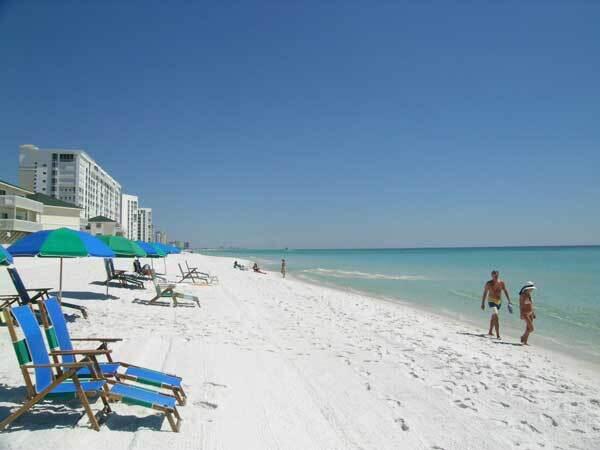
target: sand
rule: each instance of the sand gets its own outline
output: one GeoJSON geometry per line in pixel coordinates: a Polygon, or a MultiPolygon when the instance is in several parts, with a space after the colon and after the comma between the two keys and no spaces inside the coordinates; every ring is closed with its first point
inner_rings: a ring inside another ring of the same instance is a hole
{"type": "MultiPolygon", "coordinates": [[[[111,288],[114,298],[106,299],[103,286],[92,282],[105,279],[102,261],[90,258],[65,262],[65,299],[89,307],[89,320],[73,315],[70,325],[72,336],[124,337],[124,341],[113,346],[116,359],[181,374],[190,399],[180,411],[184,419],[180,434],[172,433],[162,417],[143,407],[114,404],[115,413],[98,432],[91,430],[78,402],[39,405],[0,436],[0,449],[48,448],[175,449],[402,449],[600,448],[600,382],[598,367],[537,347],[518,347],[518,337],[507,335],[501,343],[484,336],[488,314],[482,314],[481,329],[397,303],[305,283],[273,273],[262,275],[232,269],[232,259],[195,255],[173,255],[168,258],[168,275],[174,279],[178,262],[185,260],[220,277],[220,285],[208,287],[183,286],[184,291],[200,296],[202,308],[177,308],[136,304],[134,298],[151,298],[152,291],[111,288]]],[[[25,390],[5,326],[0,329],[0,418],[21,402],[25,390]]],[[[28,287],[57,286],[57,260],[18,259],[16,263],[28,287]]],[[[5,273],[0,274],[0,292],[10,291],[5,273]]],[[[120,260],[116,268],[129,266],[131,262],[120,260]]]]}

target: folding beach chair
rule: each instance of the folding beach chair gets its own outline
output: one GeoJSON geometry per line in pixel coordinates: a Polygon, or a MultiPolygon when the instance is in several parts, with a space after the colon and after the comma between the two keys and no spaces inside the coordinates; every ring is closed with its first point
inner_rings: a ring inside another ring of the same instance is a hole
{"type": "Polygon", "coordinates": [[[115,280],[119,282],[122,287],[133,288],[138,288],[143,289],[144,285],[143,281],[138,278],[126,273],[126,271],[120,270],[115,270],[114,265],[112,258],[105,258],[104,263],[107,276],[105,283],[107,286],[110,281],[115,280]]]}
{"type": "Polygon", "coordinates": [[[198,271],[200,270],[196,267],[190,267],[186,259],[185,263],[188,270],[188,272],[192,272],[197,275],[201,278],[206,279],[208,284],[218,284],[219,280],[218,276],[214,276],[209,274],[209,273],[198,271]]]}
{"type": "Polygon", "coordinates": [[[199,307],[201,307],[199,300],[199,298],[193,295],[187,294],[177,291],[177,284],[159,283],[155,277],[152,281],[155,287],[156,292],[156,296],[147,301],[142,301],[138,299],[134,300],[136,303],[153,304],[158,304],[158,300],[162,298],[170,298],[173,302],[173,306],[177,307],[181,304],[181,306],[190,306],[190,303],[180,303],[179,300],[187,300],[192,301],[199,307]]]}
{"type": "Polygon", "coordinates": [[[152,268],[152,276],[145,274],[143,268],[139,259],[135,259],[133,263],[134,269],[134,271],[137,277],[143,280],[150,281],[154,276],[162,281],[166,281],[166,277],[156,274],[156,273],[152,268]]]}
{"type": "MultiPolygon", "coordinates": [[[[176,399],[179,405],[185,405],[187,397],[182,386],[182,379],[178,376],[157,371],[122,362],[114,362],[110,353],[105,353],[107,362],[99,362],[99,368],[103,376],[114,378],[118,381],[128,380],[147,385],[169,390],[176,399]]],[[[108,350],[108,344],[123,340],[118,338],[71,338],[60,304],[56,298],[50,298],[40,302],[42,321],[46,334],[49,346],[52,350],[73,351],[73,341],[82,342],[99,342],[98,350],[108,350]]],[[[76,362],[73,354],[65,354],[61,357],[63,363],[76,362]]],[[[87,368],[78,370],[77,375],[81,378],[93,376],[87,368]]],[[[59,363],[59,356],[54,356],[54,362],[59,363]]]]}
{"type": "Polygon", "coordinates": [[[4,315],[26,386],[28,400],[14,412],[0,423],[0,430],[4,429],[19,417],[45,398],[60,397],[67,395],[79,397],[87,414],[93,429],[100,430],[98,415],[102,418],[112,412],[108,402],[112,400],[120,400],[124,402],[147,407],[161,412],[166,416],[173,431],[178,432],[182,421],[175,405],[177,399],[173,396],[162,394],[155,391],[104,379],[98,368],[97,355],[105,355],[111,352],[106,349],[94,350],[48,351],[33,311],[29,305],[12,308],[4,308],[4,315]],[[102,400],[104,407],[97,415],[93,413],[86,394],[98,394],[102,400]],[[65,355],[82,355],[84,359],[71,363],[50,363],[50,357],[65,355]],[[78,371],[87,368],[92,378],[82,380],[78,375],[78,371]],[[20,340],[13,319],[18,323],[20,332],[25,336],[20,340]],[[30,370],[35,371],[35,383],[31,380],[30,370]],[[51,369],[57,369],[55,374],[51,369]]]}
{"type": "Polygon", "coordinates": [[[178,263],[178,266],[181,274],[179,277],[181,278],[176,281],[178,283],[184,282],[182,281],[188,280],[195,284],[197,282],[195,281],[200,281],[204,282],[204,284],[208,285],[208,281],[206,278],[202,278],[197,274],[193,271],[187,270],[189,271],[184,271],[180,263],[178,263]]]}
{"type": "MultiPolygon", "coordinates": [[[[37,304],[39,299],[47,298],[51,295],[49,293],[53,288],[37,288],[27,289],[24,284],[16,268],[10,266],[7,271],[19,296],[20,301],[16,302],[22,305],[25,305],[30,303],[37,304]],[[30,296],[29,292],[35,292],[35,295],[30,296]]],[[[84,306],[76,305],[71,303],[61,302],[62,306],[66,308],[74,309],[80,312],[84,318],[88,318],[87,310],[84,306]]]]}
{"type": "Polygon", "coordinates": [[[167,418],[174,432],[179,432],[181,419],[175,405],[176,401],[174,397],[139,387],[105,380],[98,370],[96,355],[109,354],[111,350],[96,350],[60,351],[48,352],[42,334],[30,305],[4,309],[5,319],[9,327],[9,333],[25,381],[28,400],[0,423],[0,430],[5,429],[16,419],[46,398],[70,396],[77,396],[82,403],[90,421],[92,428],[98,431],[100,423],[112,411],[108,400],[117,400],[150,408],[162,412],[167,418]],[[84,356],[82,360],[72,363],[50,363],[50,356],[62,356],[71,354],[84,356]],[[103,402],[103,409],[94,415],[87,397],[88,394],[98,394],[103,402]],[[84,380],[80,379],[77,372],[87,367],[92,377],[84,380]],[[20,331],[25,337],[19,338],[13,319],[18,323],[20,331]],[[35,371],[35,384],[30,375],[30,370],[35,371]],[[55,374],[52,369],[57,369],[55,374]]]}

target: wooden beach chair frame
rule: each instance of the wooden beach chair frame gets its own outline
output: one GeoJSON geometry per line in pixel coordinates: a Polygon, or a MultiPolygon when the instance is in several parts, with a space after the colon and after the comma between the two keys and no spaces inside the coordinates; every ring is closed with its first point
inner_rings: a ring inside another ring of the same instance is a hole
{"type": "Polygon", "coordinates": [[[137,299],[133,302],[148,304],[150,305],[155,304],[162,298],[171,298],[173,302],[173,307],[182,306],[190,306],[189,302],[185,304],[180,304],[177,300],[192,300],[199,308],[201,307],[199,298],[193,295],[183,293],[177,291],[177,284],[167,283],[159,283],[157,279],[153,277],[152,282],[156,291],[156,295],[151,299],[147,301],[144,301],[137,299]]]}
{"type": "Polygon", "coordinates": [[[182,267],[180,262],[178,265],[181,275],[177,275],[180,279],[177,280],[176,283],[180,283],[186,280],[190,281],[194,284],[196,284],[196,281],[202,281],[205,283],[204,284],[208,285],[208,279],[200,277],[198,274],[193,271],[189,271],[189,269],[186,273],[182,267]]]}
{"type": "MultiPolygon", "coordinates": [[[[122,338],[102,338],[98,337],[86,338],[71,338],[67,324],[62,314],[52,314],[47,306],[54,300],[58,304],[53,306],[60,308],[60,304],[54,297],[40,302],[41,320],[46,334],[49,347],[53,350],[68,350],[61,347],[61,342],[69,348],[73,348],[73,342],[98,342],[101,344],[95,349],[99,351],[107,351],[104,355],[108,363],[105,365],[100,361],[98,368],[104,377],[115,378],[116,382],[126,380],[157,387],[171,392],[162,394],[175,397],[179,405],[184,406],[187,400],[187,396],[181,384],[177,386],[161,382],[161,378],[170,377],[176,378],[181,382],[182,379],[176,375],[144,368],[140,366],[119,361],[115,362],[112,357],[108,344],[122,341],[122,338]],[[117,372],[118,366],[121,366],[127,369],[133,369],[132,372],[138,371],[138,375],[133,375],[126,370],[126,373],[117,372]],[[102,369],[107,366],[116,366],[114,371],[106,371],[102,369]],[[148,372],[153,372],[164,376],[156,377],[148,376],[148,372]],[[57,331],[59,325],[64,332],[61,336],[57,331]],[[55,322],[59,320],[63,322],[59,324],[55,322]]],[[[58,355],[52,354],[55,364],[60,362],[58,355]]],[[[54,309],[55,313],[58,311],[54,309]]]]}
{"type": "MultiPolygon", "coordinates": [[[[27,399],[25,403],[0,423],[0,430],[6,429],[11,423],[49,395],[56,387],[70,378],[76,389],[76,394],[83,406],[93,429],[99,431],[101,422],[105,416],[112,412],[108,397],[103,389],[98,390],[84,390],[77,374],[78,369],[89,367],[92,373],[97,375],[93,360],[88,358],[99,351],[76,352],[80,355],[85,355],[84,359],[75,363],[32,364],[31,352],[26,339],[19,340],[15,328],[15,321],[11,313],[12,309],[8,307],[3,309],[3,314],[13,346],[15,350],[24,381],[27,393],[27,399]],[[57,370],[57,374],[52,382],[41,391],[37,392],[29,371],[36,369],[57,370]],[[98,414],[94,415],[87,397],[90,394],[98,394],[102,400],[104,407],[98,414]]],[[[30,304],[23,307],[31,308],[30,304]]],[[[100,378],[94,377],[94,381],[100,378]]]]}
{"type": "MultiPolygon", "coordinates": [[[[27,289],[24,284],[16,268],[14,267],[8,267],[7,271],[18,294],[19,299],[16,300],[19,305],[25,305],[30,303],[34,304],[38,304],[38,300],[50,297],[50,292],[54,288],[35,288],[27,289]],[[32,298],[29,294],[29,292],[37,292],[32,298]]],[[[63,307],[79,311],[86,320],[88,318],[87,307],[65,302],[61,302],[63,307]]]]}
{"type": "MultiPolygon", "coordinates": [[[[106,380],[100,373],[96,355],[109,355],[112,350],[89,350],[51,351],[46,358],[65,355],[83,355],[83,359],[74,363],[29,364],[36,353],[29,350],[28,338],[19,340],[14,325],[11,308],[4,308],[5,319],[9,325],[9,332],[26,385],[28,400],[0,423],[0,430],[5,429],[15,420],[49,395],[55,388],[68,379],[72,379],[76,390],[75,394],[80,398],[93,429],[99,431],[100,425],[111,411],[109,401],[121,401],[146,407],[163,413],[167,419],[173,432],[179,432],[182,420],[175,405],[171,407],[148,401],[154,399],[165,404],[164,398],[173,397],[147,389],[110,380],[106,380]],[[29,373],[30,369],[38,369],[57,370],[56,375],[52,374],[52,382],[41,391],[37,393],[29,373]],[[88,383],[91,379],[81,380],[77,372],[83,368],[89,368],[92,379],[100,388],[84,390],[82,383],[88,383]],[[94,415],[87,398],[88,394],[97,394],[101,397],[104,407],[98,414],[94,415]],[[109,390],[108,385],[112,386],[109,390]]],[[[37,345],[43,345],[47,349],[40,332],[39,337],[35,337],[37,345]]],[[[33,316],[33,311],[30,305],[25,305],[17,308],[28,308],[33,316]]],[[[44,357],[37,352],[38,357],[44,357]]]]}
{"type": "Polygon", "coordinates": [[[208,284],[218,284],[219,280],[218,276],[211,275],[208,273],[199,271],[199,268],[195,267],[190,267],[187,260],[185,260],[185,264],[188,270],[188,272],[192,272],[196,274],[202,279],[206,279],[208,284]]]}

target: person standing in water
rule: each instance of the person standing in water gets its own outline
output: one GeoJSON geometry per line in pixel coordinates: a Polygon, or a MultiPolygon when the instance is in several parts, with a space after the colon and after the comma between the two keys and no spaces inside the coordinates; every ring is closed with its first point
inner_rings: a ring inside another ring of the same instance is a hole
{"type": "Polygon", "coordinates": [[[526,328],[524,333],[521,337],[521,343],[524,345],[528,345],[528,337],[534,330],[533,321],[536,317],[532,300],[531,293],[536,288],[533,282],[529,281],[522,288],[519,293],[520,297],[520,318],[526,322],[526,328]]]}
{"type": "Polygon", "coordinates": [[[281,261],[281,273],[283,278],[285,279],[286,277],[286,261],[287,260],[283,259],[281,261]]]}
{"type": "Polygon", "coordinates": [[[512,305],[505,283],[499,279],[499,271],[493,270],[491,273],[492,279],[485,283],[481,305],[481,309],[485,311],[485,302],[487,298],[489,308],[491,309],[492,314],[490,320],[490,325],[488,335],[493,336],[492,330],[495,329],[497,339],[500,339],[499,312],[502,301],[501,298],[503,291],[508,301],[509,311],[512,311],[512,305]]]}

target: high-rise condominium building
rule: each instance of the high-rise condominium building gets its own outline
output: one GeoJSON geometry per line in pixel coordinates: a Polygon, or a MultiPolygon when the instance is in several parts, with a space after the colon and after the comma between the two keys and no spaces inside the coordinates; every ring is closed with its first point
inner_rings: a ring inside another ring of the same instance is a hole
{"type": "Polygon", "coordinates": [[[121,230],[123,234],[127,239],[136,240],[138,239],[138,197],[134,195],[122,194],[121,201],[121,230]]]}
{"type": "Polygon", "coordinates": [[[138,208],[138,235],[137,239],[146,242],[150,242],[154,235],[153,233],[152,210],[151,208],[138,208]]]}
{"type": "Polygon", "coordinates": [[[19,151],[19,182],[21,187],[50,196],[63,201],[75,204],[81,208],[81,215],[84,220],[101,215],[121,223],[121,185],[115,180],[83,150],[49,149],[41,149],[33,145],[21,145],[19,151]]]}
{"type": "Polygon", "coordinates": [[[158,231],[156,231],[155,234],[155,239],[154,237],[155,242],[163,244],[167,244],[167,236],[166,232],[158,231]]]}

